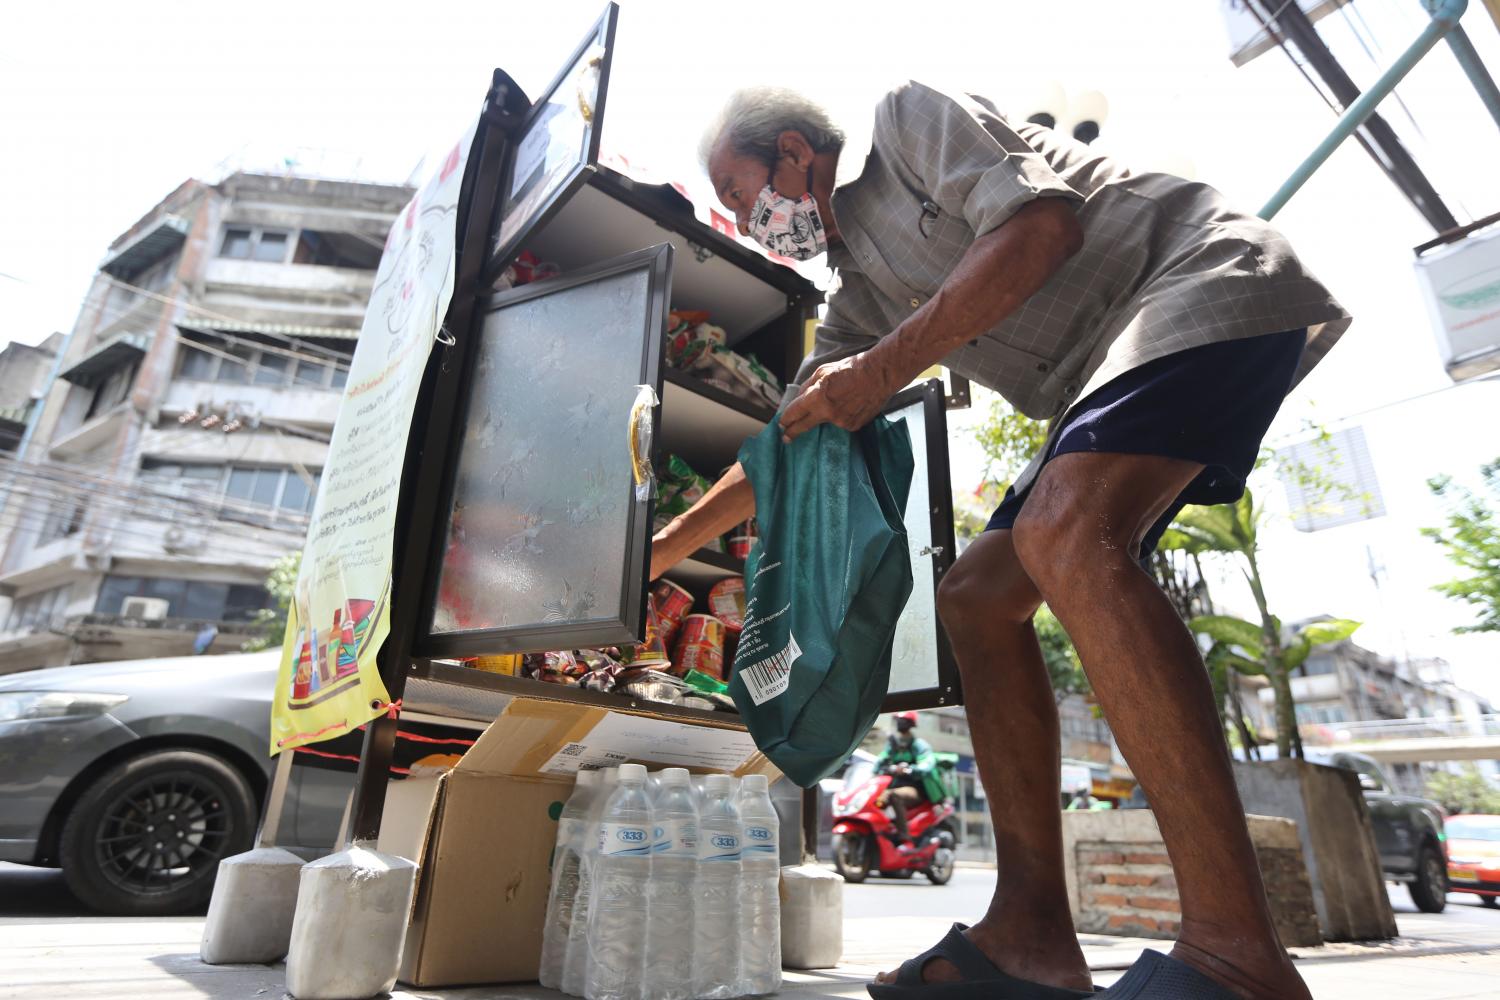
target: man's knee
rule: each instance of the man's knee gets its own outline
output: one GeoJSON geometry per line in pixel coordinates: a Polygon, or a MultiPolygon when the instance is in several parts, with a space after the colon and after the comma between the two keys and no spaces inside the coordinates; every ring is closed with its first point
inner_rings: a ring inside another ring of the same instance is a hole
{"type": "Polygon", "coordinates": [[[1034,613],[1040,600],[1035,587],[1027,577],[1009,543],[993,531],[975,542],[948,572],[939,585],[937,596],[937,608],[940,619],[950,632],[964,632],[978,625],[1001,623],[1023,625],[1034,613]]]}
{"type": "Polygon", "coordinates": [[[1136,515],[1111,502],[1110,496],[1068,481],[1039,482],[1016,520],[1013,530],[1013,542],[1017,556],[1026,573],[1034,580],[1045,597],[1051,588],[1094,574],[1134,564],[1152,519],[1136,515]]]}

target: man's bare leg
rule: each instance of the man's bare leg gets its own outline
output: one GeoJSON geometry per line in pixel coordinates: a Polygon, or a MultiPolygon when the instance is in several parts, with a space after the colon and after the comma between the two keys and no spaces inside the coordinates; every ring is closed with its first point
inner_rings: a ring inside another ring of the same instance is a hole
{"type": "MultiPolygon", "coordinates": [[[[977,765],[991,805],[997,864],[997,885],[988,913],[968,930],[967,937],[1006,973],[1038,983],[1081,990],[1090,989],[1091,977],[1073,928],[1065,887],[1061,837],[1059,724],[1055,700],[1031,620],[1042,599],[1018,561],[1008,529],[986,532],[971,544],[946,577],[939,593],[939,611],[958,659],[977,765]]],[[[923,970],[926,981],[956,981],[959,973],[945,960],[934,960],[923,970]]],[[[885,973],[880,981],[892,980],[895,973],[885,973]]]]}
{"type": "Polygon", "coordinates": [[[1146,792],[1174,867],[1183,921],[1173,955],[1250,999],[1298,1000],[1310,996],[1277,937],[1199,649],[1167,599],[1135,559],[1142,536],[1200,469],[1196,463],[1151,456],[1082,453],[1061,455],[1047,464],[1015,524],[1014,544],[1023,566],[1071,637],[1123,755],[1146,792]]]}

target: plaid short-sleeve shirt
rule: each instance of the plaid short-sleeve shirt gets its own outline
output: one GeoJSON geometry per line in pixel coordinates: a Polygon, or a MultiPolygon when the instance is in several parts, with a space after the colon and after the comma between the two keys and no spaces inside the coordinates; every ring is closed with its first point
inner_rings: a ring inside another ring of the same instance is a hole
{"type": "Polygon", "coordinates": [[[1042,196],[1074,201],[1084,236],[1083,247],[1014,313],[943,360],[948,368],[1000,393],[1022,413],[1040,419],[1055,417],[1094,388],[1146,362],[1193,346],[1307,327],[1309,333],[1298,381],[1320,360],[1351,322],[1346,312],[1301,264],[1283,237],[1266,222],[1232,209],[1221,194],[1207,185],[1160,173],[1133,173],[1087,146],[1039,125],[1010,125],[982,98],[948,94],[912,81],[888,93],[877,106],[868,143],[851,134],[840,156],[832,209],[844,243],[829,250],[838,281],[797,382],[804,381],[821,364],[861,352],[899,325],[934,295],[975,240],[1004,223],[1023,205],[1042,196]]]}

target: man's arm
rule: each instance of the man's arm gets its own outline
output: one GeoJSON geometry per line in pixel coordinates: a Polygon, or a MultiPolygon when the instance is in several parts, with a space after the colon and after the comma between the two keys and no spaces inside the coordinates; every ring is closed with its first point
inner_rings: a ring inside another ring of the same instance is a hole
{"type": "Polygon", "coordinates": [[[863,354],[820,368],[798,398],[780,416],[785,436],[790,439],[825,421],[852,431],[869,422],[893,395],[920,373],[959,347],[1002,322],[1040,288],[1082,245],[1083,233],[1071,202],[1050,196],[1027,203],[1005,222],[975,241],[934,296],[891,333],[863,354]]]}
{"type": "Polygon", "coordinates": [[[654,580],[715,537],[723,534],[755,514],[755,503],[753,491],[740,464],[736,462],[692,508],[674,520],[653,537],[650,579],[654,580]]]}

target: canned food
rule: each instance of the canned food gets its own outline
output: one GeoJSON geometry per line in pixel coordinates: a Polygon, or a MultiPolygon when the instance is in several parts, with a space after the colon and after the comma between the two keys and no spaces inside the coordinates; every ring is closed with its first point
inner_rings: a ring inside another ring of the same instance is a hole
{"type": "Polygon", "coordinates": [[[664,579],[657,581],[652,590],[658,616],[660,620],[661,634],[666,645],[670,647],[684,618],[691,609],[693,602],[692,595],[682,587],[670,581],[664,579]]]}
{"type": "Polygon", "coordinates": [[[725,625],[712,615],[692,614],[684,619],[676,646],[672,673],[682,676],[692,669],[719,680],[724,680],[724,655],[725,625]]]}
{"type": "Polygon", "coordinates": [[[745,608],[745,590],[743,577],[734,576],[726,578],[713,585],[708,594],[708,607],[711,614],[722,622],[733,633],[738,633],[743,627],[745,608]]]}

